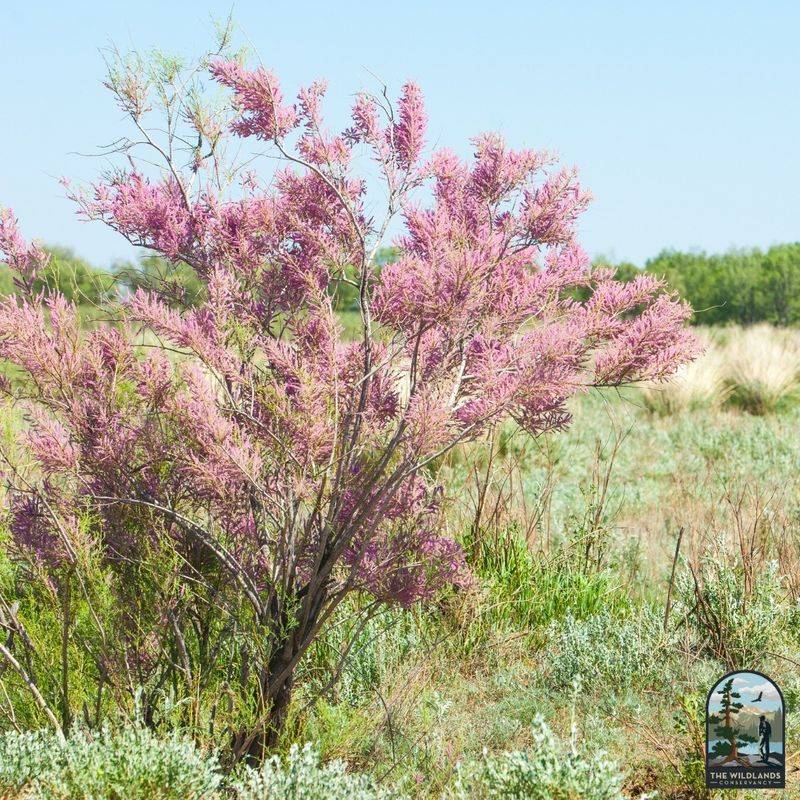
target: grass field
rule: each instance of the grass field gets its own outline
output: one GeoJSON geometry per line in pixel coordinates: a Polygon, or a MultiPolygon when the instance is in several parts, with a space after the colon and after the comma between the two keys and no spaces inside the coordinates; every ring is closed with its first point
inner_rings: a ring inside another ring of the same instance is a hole
{"type": "MultiPolygon", "coordinates": [[[[462,453],[435,466],[441,480],[452,487],[446,523],[464,545],[475,577],[471,587],[440,598],[432,607],[388,610],[363,631],[336,687],[313,699],[350,615],[346,610],[306,661],[282,745],[286,752],[293,742],[315,742],[324,760],[343,758],[351,770],[369,773],[384,791],[401,791],[411,797],[531,797],[525,779],[543,787],[541,797],[639,797],[655,791],[664,798],[703,798],[703,706],[708,689],[727,670],[746,666],[767,672],[781,684],[791,713],[800,703],[800,408],[797,398],[800,334],[758,328],[708,331],[706,356],[667,385],[590,393],[574,404],[574,424],[566,431],[531,440],[509,428],[494,431],[490,440],[471,444],[478,462],[468,470],[462,453]]],[[[800,797],[800,724],[796,713],[787,714],[787,789],[783,797],[800,797]]],[[[328,797],[334,794],[294,794],[239,796],[328,797]]]]}
{"type": "MultiPolygon", "coordinates": [[[[757,417],[734,407],[688,409],[668,416],[652,412],[637,391],[624,397],[588,396],[575,409],[575,425],[568,433],[535,443],[499,442],[484,474],[463,475],[457,462],[446,467],[463,489],[452,515],[468,538],[472,562],[480,579],[474,590],[449,599],[435,612],[402,615],[366,639],[337,695],[298,722],[297,734],[322,742],[325,753],[344,757],[366,769],[418,781],[421,796],[437,797],[459,760],[479,757],[482,752],[531,747],[533,722],[539,714],[566,740],[572,724],[588,750],[604,749],[626,771],[629,792],[658,789],[661,796],[702,797],[702,703],[716,676],[743,665],[764,670],[781,682],[791,708],[800,700],[798,667],[800,608],[800,534],[797,527],[800,450],[800,410],[789,403],[779,412],[757,417]],[[713,605],[723,630],[710,631],[692,608],[700,596],[713,605]],[[678,532],[682,534],[669,615],[664,617],[678,532]],[[482,514],[475,510],[485,486],[482,514]]],[[[800,732],[789,714],[788,749],[793,752],[800,732]]],[[[800,796],[800,786],[791,783],[787,796],[800,796]]]]}

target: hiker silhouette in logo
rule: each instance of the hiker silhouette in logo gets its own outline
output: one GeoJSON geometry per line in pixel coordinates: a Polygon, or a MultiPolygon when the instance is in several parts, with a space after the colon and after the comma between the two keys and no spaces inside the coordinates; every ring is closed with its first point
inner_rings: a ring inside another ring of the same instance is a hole
{"type": "Polygon", "coordinates": [[[768,764],[770,755],[770,748],[771,726],[764,715],[761,714],[759,724],[759,751],[763,762],[768,764]]]}

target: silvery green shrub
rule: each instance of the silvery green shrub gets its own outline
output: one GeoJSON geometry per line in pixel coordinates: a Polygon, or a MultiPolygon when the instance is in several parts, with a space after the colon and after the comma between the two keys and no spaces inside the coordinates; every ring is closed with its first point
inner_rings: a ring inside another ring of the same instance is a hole
{"type": "Polygon", "coordinates": [[[500,755],[485,755],[482,759],[459,766],[455,783],[445,796],[454,800],[488,800],[495,798],[506,800],[623,800],[621,774],[616,764],[601,751],[585,752],[577,749],[574,734],[571,742],[565,743],[560,742],[540,717],[533,722],[533,746],[527,750],[507,752],[500,755]]]}
{"type": "Polygon", "coordinates": [[[41,731],[24,733],[8,732],[0,736],[0,794],[25,790],[25,800],[153,800],[203,800],[215,797],[222,780],[215,757],[202,754],[191,741],[176,737],[158,738],[146,729],[130,727],[114,733],[104,730],[92,736],[76,730],[63,744],[53,733],[41,731]]]}
{"type": "Polygon", "coordinates": [[[358,619],[357,608],[354,604],[345,602],[335,616],[331,625],[319,638],[307,661],[300,669],[300,675],[312,695],[327,683],[329,675],[339,669],[340,676],[334,688],[336,701],[357,705],[370,695],[395,664],[401,662],[404,656],[416,647],[422,646],[420,630],[411,611],[401,608],[391,608],[367,622],[363,629],[354,639],[347,659],[339,666],[340,653],[347,647],[352,635],[353,618],[358,619]]]}
{"type": "Polygon", "coordinates": [[[744,567],[739,564],[732,564],[710,551],[700,559],[694,577],[689,570],[682,570],[676,583],[679,602],[675,610],[685,613],[690,625],[695,629],[709,654],[731,666],[745,664],[755,668],[762,667],[766,651],[780,649],[787,640],[787,636],[794,626],[795,610],[788,601],[778,563],[774,561],[759,564],[750,581],[744,567]]]}
{"type": "Polygon", "coordinates": [[[581,620],[570,616],[550,624],[548,631],[550,657],[545,668],[548,683],[560,687],[569,686],[575,678],[582,676],[602,679],[607,685],[626,689],[634,680],[642,682],[663,677],[664,664],[653,656],[670,643],[662,629],[662,621],[654,610],[644,607],[636,617],[623,618],[604,612],[581,620]]]}
{"type": "Polygon", "coordinates": [[[336,760],[323,764],[318,751],[309,743],[300,748],[295,743],[284,760],[278,756],[271,757],[258,769],[247,769],[235,785],[237,800],[402,800],[401,796],[388,789],[378,787],[372,778],[366,775],[346,772],[346,762],[336,760]]]}

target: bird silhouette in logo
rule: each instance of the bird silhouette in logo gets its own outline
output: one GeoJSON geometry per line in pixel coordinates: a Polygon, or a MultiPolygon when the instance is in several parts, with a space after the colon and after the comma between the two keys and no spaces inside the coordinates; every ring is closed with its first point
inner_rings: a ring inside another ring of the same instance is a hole
{"type": "Polygon", "coordinates": [[[762,701],[763,691],[761,691],[758,696],[758,697],[751,701],[754,702],[754,703],[762,701]]]}

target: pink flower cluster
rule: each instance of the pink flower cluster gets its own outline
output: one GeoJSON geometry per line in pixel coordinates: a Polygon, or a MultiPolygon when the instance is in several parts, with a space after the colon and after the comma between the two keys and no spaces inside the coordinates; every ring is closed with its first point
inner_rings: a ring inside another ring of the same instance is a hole
{"type": "Polygon", "coordinates": [[[32,293],[34,281],[39,277],[49,261],[49,256],[35,244],[26,242],[20,233],[18,223],[11,210],[0,207],[0,252],[4,257],[4,261],[15,271],[15,284],[27,294],[32,293]]]}

